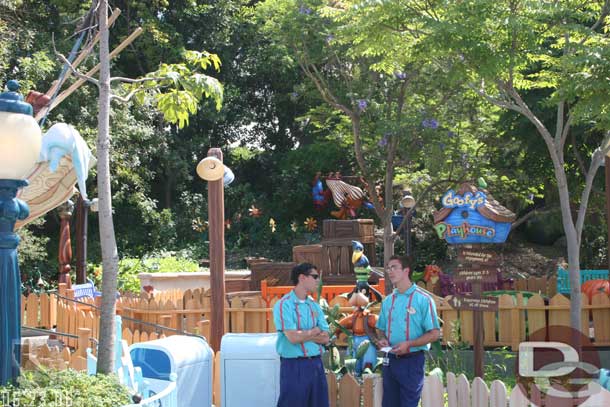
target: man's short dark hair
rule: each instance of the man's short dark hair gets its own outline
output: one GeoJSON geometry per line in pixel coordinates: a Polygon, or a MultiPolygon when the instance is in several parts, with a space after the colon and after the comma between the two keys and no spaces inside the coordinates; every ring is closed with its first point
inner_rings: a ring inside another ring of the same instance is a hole
{"type": "Polygon", "coordinates": [[[410,256],[405,256],[393,255],[389,258],[388,262],[392,260],[398,260],[401,265],[402,269],[409,267],[409,279],[411,279],[413,272],[412,261],[412,257],[410,256]]]}
{"type": "Polygon", "coordinates": [[[297,286],[299,279],[299,275],[303,274],[304,275],[308,275],[311,271],[312,270],[317,270],[316,266],[310,263],[301,263],[297,265],[291,270],[291,280],[295,286],[296,284],[297,286]]]}

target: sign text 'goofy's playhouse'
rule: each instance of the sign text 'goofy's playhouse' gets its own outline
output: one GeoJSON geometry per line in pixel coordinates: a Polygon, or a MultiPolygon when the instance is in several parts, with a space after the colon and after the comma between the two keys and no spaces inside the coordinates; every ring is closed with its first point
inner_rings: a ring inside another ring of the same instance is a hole
{"type": "Polygon", "coordinates": [[[502,206],[485,191],[484,192],[465,182],[458,191],[450,190],[445,193],[441,201],[444,208],[434,213],[434,227],[440,239],[444,239],[450,244],[501,243],[505,241],[510,230],[511,223],[514,219],[514,214],[502,206]]]}

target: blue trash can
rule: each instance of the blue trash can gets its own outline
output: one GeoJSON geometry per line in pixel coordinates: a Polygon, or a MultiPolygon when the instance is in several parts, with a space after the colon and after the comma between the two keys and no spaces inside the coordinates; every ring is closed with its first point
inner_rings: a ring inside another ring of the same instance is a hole
{"type": "Polygon", "coordinates": [[[275,407],[279,398],[280,384],[280,359],[275,348],[277,334],[225,334],[222,339],[221,344],[220,368],[221,380],[222,407],[275,407]]]}
{"type": "Polygon", "coordinates": [[[156,393],[160,392],[168,385],[170,374],[174,373],[178,376],[176,382],[178,407],[199,407],[212,405],[213,352],[208,344],[203,338],[191,336],[174,335],[166,338],[130,345],[130,353],[134,366],[142,368],[142,374],[150,389],[156,393]]]}

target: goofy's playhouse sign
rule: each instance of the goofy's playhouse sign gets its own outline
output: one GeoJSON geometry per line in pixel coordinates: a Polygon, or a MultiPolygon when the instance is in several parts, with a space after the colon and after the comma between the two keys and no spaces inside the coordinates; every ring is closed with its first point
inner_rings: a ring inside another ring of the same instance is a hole
{"type": "Polygon", "coordinates": [[[497,243],[501,243],[505,241],[510,230],[511,222],[515,220],[515,215],[510,211],[502,206],[489,195],[469,184],[464,183],[458,191],[450,190],[442,197],[442,209],[434,213],[434,227],[439,237],[446,240],[450,244],[497,243]]]}

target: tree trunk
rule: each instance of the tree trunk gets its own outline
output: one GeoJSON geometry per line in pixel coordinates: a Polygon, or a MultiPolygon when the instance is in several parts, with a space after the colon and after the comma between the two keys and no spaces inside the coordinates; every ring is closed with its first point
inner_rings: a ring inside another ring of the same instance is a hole
{"type": "MultiPolygon", "coordinates": [[[[574,220],[570,204],[570,196],[565,168],[563,151],[564,145],[564,133],[569,131],[569,122],[564,124],[563,120],[564,110],[564,102],[560,102],[557,115],[558,119],[558,124],[554,138],[540,119],[533,113],[514,88],[509,88],[508,92],[510,97],[517,103],[518,108],[514,109],[529,119],[545,142],[553,163],[559,197],[562,216],[562,222],[567,242],[569,280],[571,287],[570,325],[573,330],[580,332],[582,327],[581,309],[582,310],[580,275],[580,235],[582,231],[574,220]]],[[[584,218],[588,202],[588,195],[584,194],[580,203],[579,218],[581,210],[584,218]]],[[[586,181],[593,183],[593,178],[585,174],[586,181]]],[[[590,171],[597,171],[597,167],[592,166],[590,171]]],[[[594,172],[590,174],[594,177],[594,172]]],[[[583,334],[588,335],[588,331],[583,334]]]]}
{"type": "MultiPolygon", "coordinates": [[[[350,117],[352,124],[352,130],[354,138],[354,148],[358,165],[367,182],[367,190],[372,201],[375,211],[379,218],[384,231],[383,235],[384,247],[384,257],[383,268],[388,263],[389,259],[394,253],[394,246],[395,240],[393,236],[393,230],[391,221],[392,211],[392,201],[393,177],[394,153],[396,146],[394,143],[393,149],[389,150],[386,164],[385,185],[385,209],[380,203],[374,188],[374,184],[369,176],[365,163],[360,134],[360,122],[358,116],[352,115],[350,117]]],[[[386,294],[390,293],[393,288],[386,271],[384,270],[384,275],[386,283],[386,294]]]]}
{"type": "Polygon", "coordinates": [[[116,300],[118,261],[118,256],[112,216],[112,202],[110,176],[110,161],[109,157],[110,143],[109,115],[110,111],[110,68],[109,49],[108,12],[108,0],[101,0],[99,4],[100,57],[99,101],[97,155],[97,176],[99,200],[99,221],[103,271],[101,316],[98,355],[97,372],[105,374],[113,372],[114,364],[114,355],[116,300]]]}
{"type": "Polygon", "coordinates": [[[569,268],[568,266],[570,286],[570,300],[571,304],[570,311],[571,328],[580,331],[582,326],[581,314],[582,306],[581,302],[580,261],[580,246],[570,206],[570,198],[567,183],[567,178],[562,166],[555,165],[555,170],[558,183],[558,187],[564,232],[566,236],[569,268]]]}
{"type": "Polygon", "coordinates": [[[385,220],[383,239],[384,241],[384,260],[383,264],[384,268],[385,286],[385,293],[386,295],[391,293],[393,289],[389,276],[385,267],[388,263],[391,256],[394,255],[394,243],[393,230],[391,220],[391,218],[385,220]]]}

